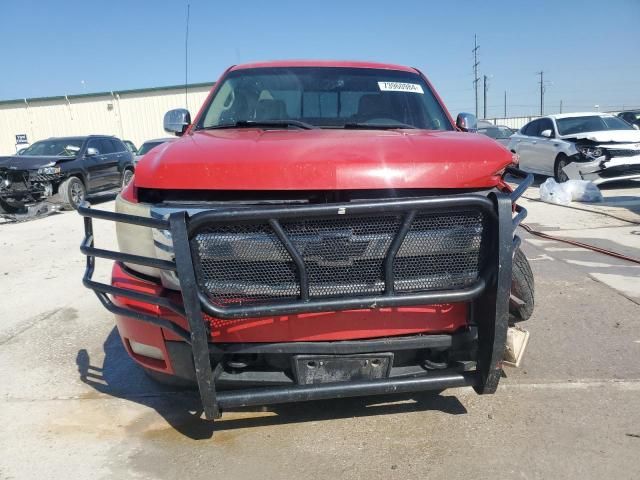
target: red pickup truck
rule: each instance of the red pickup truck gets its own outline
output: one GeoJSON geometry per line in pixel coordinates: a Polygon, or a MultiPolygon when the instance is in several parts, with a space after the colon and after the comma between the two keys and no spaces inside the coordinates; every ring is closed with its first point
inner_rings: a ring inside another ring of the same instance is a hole
{"type": "Polygon", "coordinates": [[[260,63],[231,67],[223,74],[194,120],[184,108],[165,114],[165,129],[182,137],[151,150],[137,166],[134,178],[116,200],[116,212],[99,211],[85,204],[78,209],[85,221],[85,238],[80,249],[88,257],[84,283],[116,317],[119,332],[130,356],[157,380],[198,385],[206,419],[216,419],[224,408],[472,386],[480,393],[494,393],[499,380],[508,325],[511,319],[526,319],[533,308],[531,274],[514,231],[527,212],[515,203],[533,179],[517,169],[515,157],[491,138],[466,131],[475,130],[475,117],[460,113],[455,124],[425,76],[414,68],[376,63],[299,61],[260,63]],[[115,221],[119,252],[95,248],[92,219],[115,221]],[[96,258],[115,259],[110,285],[92,279],[96,258]],[[507,174],[521,179],[515,191],[504,181],[507,174]]]}

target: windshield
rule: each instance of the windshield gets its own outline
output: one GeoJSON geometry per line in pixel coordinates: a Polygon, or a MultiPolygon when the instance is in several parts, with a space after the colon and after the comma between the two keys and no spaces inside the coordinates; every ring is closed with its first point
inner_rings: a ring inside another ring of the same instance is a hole
{"type": "Polygon", "coordinates": [[[202,129],[229,126],[234,126],[239,123],[246,127],[257,122],[279,122],[283,126],[291,126],[298,122],[322,128],[343,128],[351,125],[366,126],[387,126],[392,129],[405,127],[435,130],[454,130],[447,116],[423,78],[416,73],[376,69],[316,67],[248,69],[232,71],[225,79],[208,105],[196,128],[202,129]]]}
{"type": "Polygon", "coordinates": [[[82,147],[83,139],[75,139],[56,139],[40,141],[35,143],[22,152],[20,156],[76,156],[82,147]]]}
{"type": "Polygon", "coordinates": [[[595,115],[591,116],[571,117],[557,119],[556,120],[559,135],[562,136],[588,132],[594,132],[612,130],[633,130],[632,126],[619,118],[611,116],[602,116],[595,115]]]}
{"type": "Polygon", "coordinates": [[[156,142],[145,142],[140,148],[137,153],[138,157],[145,154],[152,149],[166,142],[162,141],[158,141],[156,142]]]}
{"type": "Polygon", "coordinates": [[[135,154],[139,151],[138,150],[132,142],[128,140],[123,140],[123,142],[128,150],[133,153],[135,154]]]}

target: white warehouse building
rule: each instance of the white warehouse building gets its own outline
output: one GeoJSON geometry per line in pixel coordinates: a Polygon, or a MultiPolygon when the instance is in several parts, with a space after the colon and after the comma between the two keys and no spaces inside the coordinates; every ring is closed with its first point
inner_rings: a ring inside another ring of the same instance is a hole
{"type": "Polygon", "coordinates": [[[33,98],[0,101],[0,155],[9,155],[26,145],[21,144],[25,136],[28,144],[51,137],[97,134],[114,135],[124,140],[132,140],[138,147],[146,140],[166,136],[162,124],[164,113],[172,108],[185,108],[185,101],[192,115],[195,115],[203,103],[214,83],[188,84],[185,97],[185,85],[51,97],[33,98]]]}

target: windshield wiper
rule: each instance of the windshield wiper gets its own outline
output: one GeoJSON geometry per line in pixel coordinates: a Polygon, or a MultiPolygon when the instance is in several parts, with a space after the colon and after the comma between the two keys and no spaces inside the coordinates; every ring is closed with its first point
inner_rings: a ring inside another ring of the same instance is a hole
{"type": "Polygon", "coordinates": [[[285,119],[281,120],[243,120],[228,124],[214,125],[200,128],[204,130],[219,129],[244,128],[277,127],[287,127],[291,126],[303,129],[317,129],[318,127],[302,121],[290,119],[285,119]]]}
{"type": "Polygon", "coordinates": [[[401,129],[417,129],[418,127],[412,125],[401,123],[386,124],[366,123],[345,123],[344,126],[345,129],[367,129],[378,130],[401,129]]]}

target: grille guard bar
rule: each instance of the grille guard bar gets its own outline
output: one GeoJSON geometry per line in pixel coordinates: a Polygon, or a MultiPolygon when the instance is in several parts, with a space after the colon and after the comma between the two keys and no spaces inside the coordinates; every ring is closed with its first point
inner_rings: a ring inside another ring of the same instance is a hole
{"type": "Polygon", "coordinates": [[[406,391],[443,388],[450,386],[472,385],[480,393],[494,393],[499,380],[507,327],[512,255],[520,240],[514,232],[526,215],[526,210],[514,204],[533,181],[533,176],[510,166],[504,172],[523,180],[511,194],[493,192],[487,197],[469,194],[407,200],[390,200],[348,204],[335,204],[273,208],[233,209],[201,212],[189,217],[186,212],[174,212],[166,220],[95,210],[85,202],[77,210],[84,219],[85,236],[79,249],[87,257],[83,285],[94,291],[105,308],[115,314],[130,317],[170,331],[192,346],[196,376],[206,419],[212,419],[220,417],[220,404],[227,408],[248,405],[327,398],[343,391],[343,395],[363,395],[396,391],[403,381],[387,379],[356,386],[358,382],[300,387],[296,388],[255,390],[243,393],[223,392],[217,395],[209,355],[209,330],[203,319],[203,311],[218,318],[241,318],[306,312],[463,302],[474,302],[472,310],[478,325],[478,348],[477,371],[452,381],[449,374],[439,377],[432,375],[424,381],[407,382],[415,387],[406,391]],[[335,214],[346,215],[385,212],[404,213],[404,218],[385,258],[385,290],[383,294],[339,299],[309,299],[308,286],[303,263],[299,254],[283,232],[278,220],[303,216],[307,217],[335,214]],[[297,265],[298,278],[301,286],[299,299],[267,305],[252,305],[223,308],[212,304],[197,284],[189,238],[201,227],[209,223],[232,223],[257,219],[267,220],[297,265]],[[493,221],[497,231],[491,236],[493,268],[485,269],[476,283],[468,288],[407,294],[395,294],[393,280],[393,261],[415,215],[419,211],[443,212],[470,207],[479,209],[493,221]],[[95,248],[92,219],[108,220],[170,231],[174,246],[175,262],[95,248]],[[183,305],[177,305],[167,299],[98,282],[92,280],[96,257],[178,272],[183,305]],[[120,296],[166,308],[187,319],[189,331],[164,318],[117,305],[108,295],[120,296]]]}

